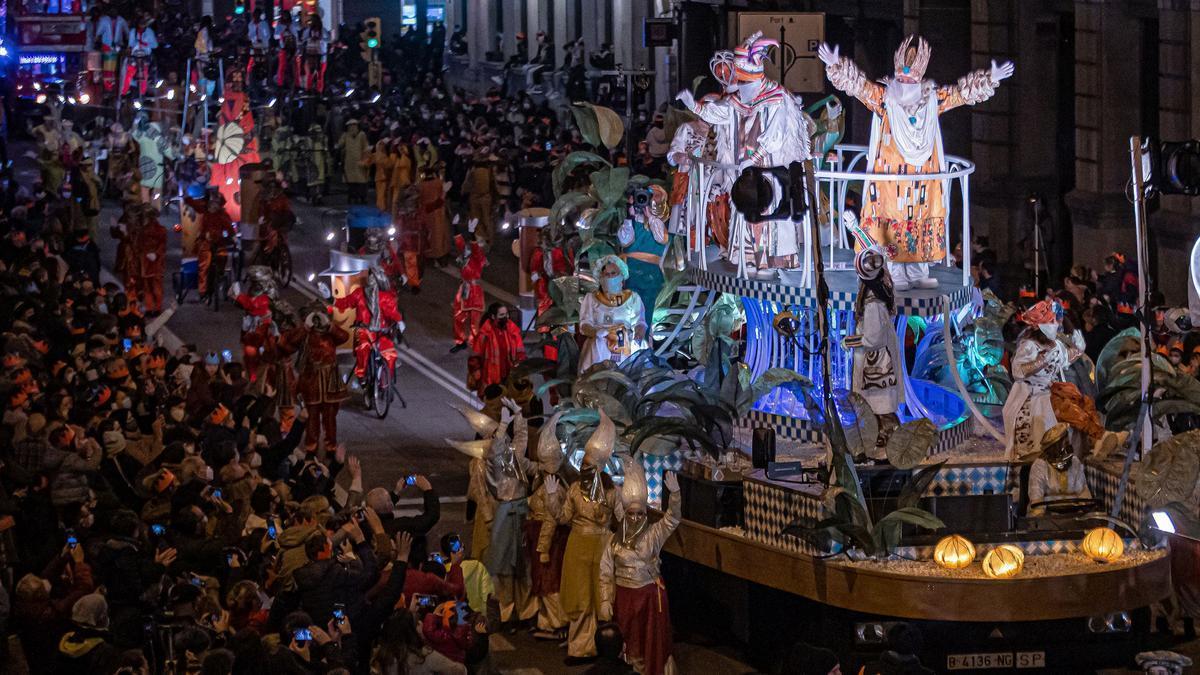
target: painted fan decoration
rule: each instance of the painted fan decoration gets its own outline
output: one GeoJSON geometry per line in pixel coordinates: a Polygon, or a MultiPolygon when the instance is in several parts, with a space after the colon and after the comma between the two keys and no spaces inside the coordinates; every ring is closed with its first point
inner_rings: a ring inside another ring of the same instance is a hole
{"type": "Polygon", "coordinates": [[[246,144],[246,137],[244,129],[238,124],[233,122],[228,122],[218,128],[215,146],[215,156],[217,164],[228,164],[238,160],[246,144]]]}

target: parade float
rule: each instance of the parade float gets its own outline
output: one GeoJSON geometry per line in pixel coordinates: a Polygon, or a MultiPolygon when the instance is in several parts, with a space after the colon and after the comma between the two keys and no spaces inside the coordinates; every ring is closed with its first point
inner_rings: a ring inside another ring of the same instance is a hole
{"type": "MultiPolygon", "coordinates": [[[[559,409],[549,425],[565,448],[580,448],[603,411],[618,426],[617,452],[608,469],[618,475],[624,462],[644,466],[651,503],[659,501],[664,470],[680,472],[684,521],[665,547],[664,570],[677,616],[721,619],[678,623],[731,637],[765,660],[798,638],[833,647],[855,666],[878,655],[891,625],[915,622],[925,634],[924,663],[938,669],[1041,668],[1058,671],[1129,664],[1148,639],[1151,607],[1172,594],[1171,558],[1150,516],[1188,520],[1200,466],[1195,435],[1177,436],[1135,463],[1114,454],[1065,460],[1087,498],[1031,503],[1031,476],[1047,470],[1038,454],[1012,456],[997,417],[1011,384],[1002,366],[1004,309],[972,290],[967,246],[959,269],[951,258],[950,222],[961,223],[960,241],[970,241],[970,161],[944,152],[936,117],[953,107],[983,102],[1012,71],[1011,64],[994,65],[940,88],[922,77],[932,51],[922,39],[910,37],[897,52],[895,76],[876,84],[834,50],[822,50],[831,81],[876,114],[870,143],[864,147],[837,143],[836,105],[806,111],[797,98],[761,74],[774,43],[754,35],[735,50],[713,57],[717,93],[679,95],[690,114],[674,111],[671,190],[588,153],[574,153],[555,172],[559,197],[548,220],[547,248],[573,263],[579,273],[554,279],[538,323],[559,360],[525,364],[519,373],[545,372],[559,409]],[[582,299],[601,294],[616,265],[588,266],[616,254],[626,259],[625,285],[651,308],[651,347],[574,371],[568,366],[582,299]],[[863,311],[859,295],[886,271],[896,291],[886,314],[893,407],[881,410],[855,358],[871,360],[883,348],[864,346],[863,311]],[[635,262],[657,267],[648,274],[633,271],[635,262]],[[867,248],[885,262],[868,265],[867,248]]],[[[1110,422],[1132,425],[1138,396],[1127,391],[1142,360],[1119,346],[1102,358],[1100,402],[1110,422]]],[[[596,146],[617,146],[603,110],[577,103],[574,111],[584,136],[596,146]]],[[[1188,405],[1200,405],[1195,391],[1173,392],[1188,405]]],[[[1059,429],[1058,448],[1078,440],[1059,429]]]]}

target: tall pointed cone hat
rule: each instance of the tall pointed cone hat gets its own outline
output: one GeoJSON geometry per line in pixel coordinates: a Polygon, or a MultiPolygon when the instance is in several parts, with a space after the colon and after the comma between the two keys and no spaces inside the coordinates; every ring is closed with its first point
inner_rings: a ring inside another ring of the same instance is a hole
{"type": "Polygon", "coordinates": [[[476,433],[485,438],[491,437],[499,427],[499,423],[494,419],[483,413],[474,409],[460,406],[452,406],[461,414],[476,433]]]}
{"type": "Polygon", "coordinates": [[[616,434],[614,424],[604,411],[599,410],[600,420],[598,426],[589,439],[585,446],[584,462],[599,469],[603,468],[614,452],[616,434]]]}
{"type": "Polygon", "coordinates": [[[487,453],[492,443],[492,439],[485,439],[469,441],[456,441],[449,439],[445,439],[446,443],[465,455],[472,458],[483,458],[487,453]]]}
{"type": "Polygon", "coordinates": [[[563,448],[556,434],[557,423],[561,415],[561,411],[551,416],[542,427],[539,435],[537,451],[537,460],[541,471],[548,474],[556,473],[561,466],[564,456],[563,448]]]}
{"type": "Polygon", "coordinates": [[[627,507],[633,504],[646,505],[648,498],[648,488],[645,470],[640,461],[627,455],[623,455],[624,478],[621,490],[622,503],[627,507]]]}

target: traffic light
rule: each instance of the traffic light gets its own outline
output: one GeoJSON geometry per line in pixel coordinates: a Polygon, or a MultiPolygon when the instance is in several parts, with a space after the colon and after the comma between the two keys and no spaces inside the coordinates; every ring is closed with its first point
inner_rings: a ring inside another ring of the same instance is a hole
{"type": "Polygon", "coordinates": [[[369,63],[375,61],[376,50],[380,47],[381,41],[381,22],[379,17],[370,17],[364,21],[364,26],[363,30],[360,34],[360,45],[362,58],[369,63]]]}
{"type": "Polygon", "coordinates": [[[235,0],[234,13],[236,15],[242,15],[246,12],[245,0],[235,0]]]}
{"type": "Polygon", "coordinates": [[[1191,196],[1200,195],[1200,141],[1194,140],[1179,142],[1160,141],[1154,138],[1148,138],[1143,144],[1144,167],[1148,165],[1147,183],[1161,194],[1179,194],[1191,196]]]}

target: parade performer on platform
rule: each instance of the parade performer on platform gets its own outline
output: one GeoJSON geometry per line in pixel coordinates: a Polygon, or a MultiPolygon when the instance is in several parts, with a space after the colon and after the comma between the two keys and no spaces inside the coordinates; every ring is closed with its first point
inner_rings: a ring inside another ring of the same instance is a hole
{"type": "MultiPolygon", "coordinates": [[[[778,83],[765,78],[764,65],[770,49],[778,46],[778,41],[762,37],[761,31],[747,38],[728,58],[732,63],[733,95],[724,97],[706,97],[698,102],[688,90],[681,91],[677,98],[703,120],[734,132],[735,161],[740,168],[785,166],[810,158],[811,132],[799,100],[778,83]]],[[[743,260],[761,270],[771,268],[793,269],[800,265],[799,253],[803,235],[803,226],[788,219],[750,224],[739,218],[731,232],[729,259],[736,264],[743,260]]]]}
{"type": "Polygon", "coordinates": [[[599,286],[597,290],[585,296],[581,302],[579,330],[586,340],[580,356],[579,372],[583,372],[596,363],[609,360],[619,363],[641,349],[647,348],[647,326],[645,310],[641,297],[623,286],[629,275],[629,269],[625,262],[615,255],[606,255],[597,260],[593,267],[593,274],[599,286]]]}
{"type": "Polygon", "coordinates": [[[1046,513],[1046,506],[1041,503],[1066,500],[1090,499],[1092,495],[1087,484],[1083,462],[1077,459],[1069,442],[1067,424],[1060,423],[1047,430],[1040,441],[1041,454],[1033,463],[1030,469],[1028,483],[1029,515],[1036,516],[1046,513]]]}
{"type": "MultiPolygon", "coordinates": [[[[620,507],[618,494],[604,468],[613,454],[616,437],[615,425],[604,412],[600,411],[600,422],[585,447],[580,479],[569,486],[559,508],[556,501],[549,501],[558,523],[571,525],[564,555],[560,595],[563,609],[569,620],[567,647],[569,666],[596,654],[594,638],[602,599],[599,576],[601,562],[614,514],[620,507]]],[[[549,476],[545,478],[546,493],[555,499],[562,487],[556,477],[549,476]]]]}
{"type": "Polygon", "coordinates": [[[642,675],[662,675],[676,672],[672,651],[672,631],[667,593],[660,569],[661,548],[681,522],[681,505],[678,482],[674,473],[666,472],[663,479],[669,506],[660,519],[651,524],[647,511],[648,490],[645,471],[639,460],[627,456],[624,463],[624,481],[620,491],[623,514],[617,532],[609,534],[600,563],[600,621],[616,621],[626,642],[625,660],[642,675]]]}
{"type": "Polygon", "coordinates": [[[455,344],[450,351],[454,353],[468,347],[475,336],[484,307],[484,295],[481,283],[483,268],[487,265],[486,244],[477,231],[478,221],[473,220],[468,223],[468,231],[472,238],[470,242],[461,235],[457,235],[454,240],[459,256],[461,282],[452,304],[454,319],[454,334],[455,344]]]}
{"type": "Polygon", "coordinates": [[[721,181],[723,173],[714,167],[697,168],[699,160],[716,163],[723,159],[732,160],[732,151],[727,159],[718,155],[723,146],[718,143],[717,127],[702,120],[694,120],[678,126],[667,154],[667,162],[676,169],[672,179],[671,200],[670,233],[684,237],[690,230],[693,238],[704,232],[724,251],[728,251],[730,207],[728,191],[732,181],[721,181]],[[702,170],[704,174],[704,185],[699,185],[703,199],[694,204],[689,201],[688,195],[702,170]],[[704,208],[695,208],[702,203],[704,208]]]}
{"type": "Polygon", "coordinates": [[[139,96],[144,97],[147,89],[153,52],[158,46],[155,32],[150,26],[151,16],[146,12],[142,12],[138,17],[136,27],[129,32],[129,48],[130,52],[129,61],[124,74],[121,89],[121,96],[127,95],[136,74],[139,81],[139,96]]]}
{"type": "MultiPolygon", "coordinates": [[[[394,368],[398,355],[395,343],[390,334],[393,328],[402,333],[405,326],[395,292],[391,288],[385,272],[377,266],[371,267],[364,284],[356,287],[348,294],[333,300],[333,306],[340,311],[354,310],[354,334],[355,376],[362,382],[366,376],[366,370],[372,347],[377,344],[381,354],[390,369],[394,368]]],[[[325,282],[319,282],[319,290],[327,300],[332,299],[332,294],[325,282]]]]}
{"type": "Polygon", "coordinates": [[[546,483],[552,478],[564,485],[570,483],[561,476],[571,468],[564,461],[564,449],[555,432],[560,413],[555,413],[541,428],[538,438],[537,454],[538,472],[534,490],[529,501],[529,516],[525,524],[525,542],[530,564],[530,601],[536,612],[535,638],[565,640],[568,620],[562,608],[560,593],[563,560],[569,528],[558,523],[554,514],[561,512],[564,490],[558,490],[552,495],[547,492],[546,483]]]}
{"type": "Polygon", "coordinates": [[[644,316],[647,327],[651,324],[656,298],[664,283],[662,263],[668,241],[666,220],[670,217],[669,196],[661,186],[652,185],[647,188],[648,198],[644,204],[639,205],[636,198],[632,198],[628,213],[629,217],[618,230],[618,238],[623,248],[623,257],[629,269],[629,277],[626,285],[641,298],[644,310],[644,316]]]}
{"type": "Polygon", "coordinates": [[[1007,452],[1010,459],[1039,451],[1041,439],[1046,431],[1058,423],[1051,401],[1051,384],[1061,378],[1061,372],[1069,362],[1066,347],[1057,339],[1058,319],[1052,302],[1044,299],[1022,314],[1020,320],[1026,327],[1018,338],[1017,347],[1011,362],[1012,375],[1014,382],[1003,410],[1007,452]]]}
{"type": "Polygon", "coordinates": [[[475,536],[473,540],[475,555],[482,559],[492,579],[500,608],[501,622],[530,619],[535,611],[529,604],[529,586],[528,567],[522,542],[525,518],[528,511],[529,483],[537,467],[527,459],[528,425],[518,405],[510,399],[503,399],[502,419],[498,421],[478,411],[464,408],[457,408],[481,439],[464,443],[450,441],[454,447],[478,460],[471,463],[468,497],[477,503],[475,536]],[[511,415],[512,438],[506,432],[511,415]]]}
{"type": "MultiPolygon", "coordinates": [[[[839,56],[838,49],[822,43],[817,54],[826,65],[826,75],[835,88],[860,100],[874,114],[867,161],[869,171],[881,174],[936,174],[947,170],[939,119],[942,113],[963,105],[973,105],[990,99],[999,83],[1014,73],[1011,61],[971,72],[952,86],[940,86],[924,77],[932,52],[925,39],[910,34],[894,54],[894,75],[881,83],[871,82],[851,59],[839,56]]],[[[887,255],[896,290],[901,292],[912,287],[925,289],[937,287],[937,280],[929,277],[929,264],[946,260],[946,222],[949,195],[946,180],[915,180],[907,181],[880,181],[864,186],[864,203],[859,221],[861,229],[853,233],[861,246],[879,245],[887,255]]]]}
{"type": "Polygon", "coordinates": [[[323,440],[326,451],[332,453],[337,447],[337,413],[341,404],[348,396],[346,387],[338,371],[336,349],[350,338],[344,330],[333,324],[327,307],[320,304],[308,307],[304,314],[303,324],[292,328],[280,338],[280,350],[283,355],[299,354],[300,371],[298,381],[298,391],[310,416],[305,432],[305,447],[308,452],[316,452],[319,441],[323,440]]]}
{"type": "Polygon", "coordinates": [[[884,256],[877,248],[864,248],[855,257],[855,269],[860,280],[855,307],[856,333],[843,339],[844,347],[854,350],[852,390],[862,395],[879,419],[879,432],[875,453],[869,453],[869,459],[886,459],[884,447],[890,434],[900,423],[897,413],[898,408],[905,398],[902,377],[898,367],[901,362],[896,327],[896,314],[894,292],[884,256]]]}

